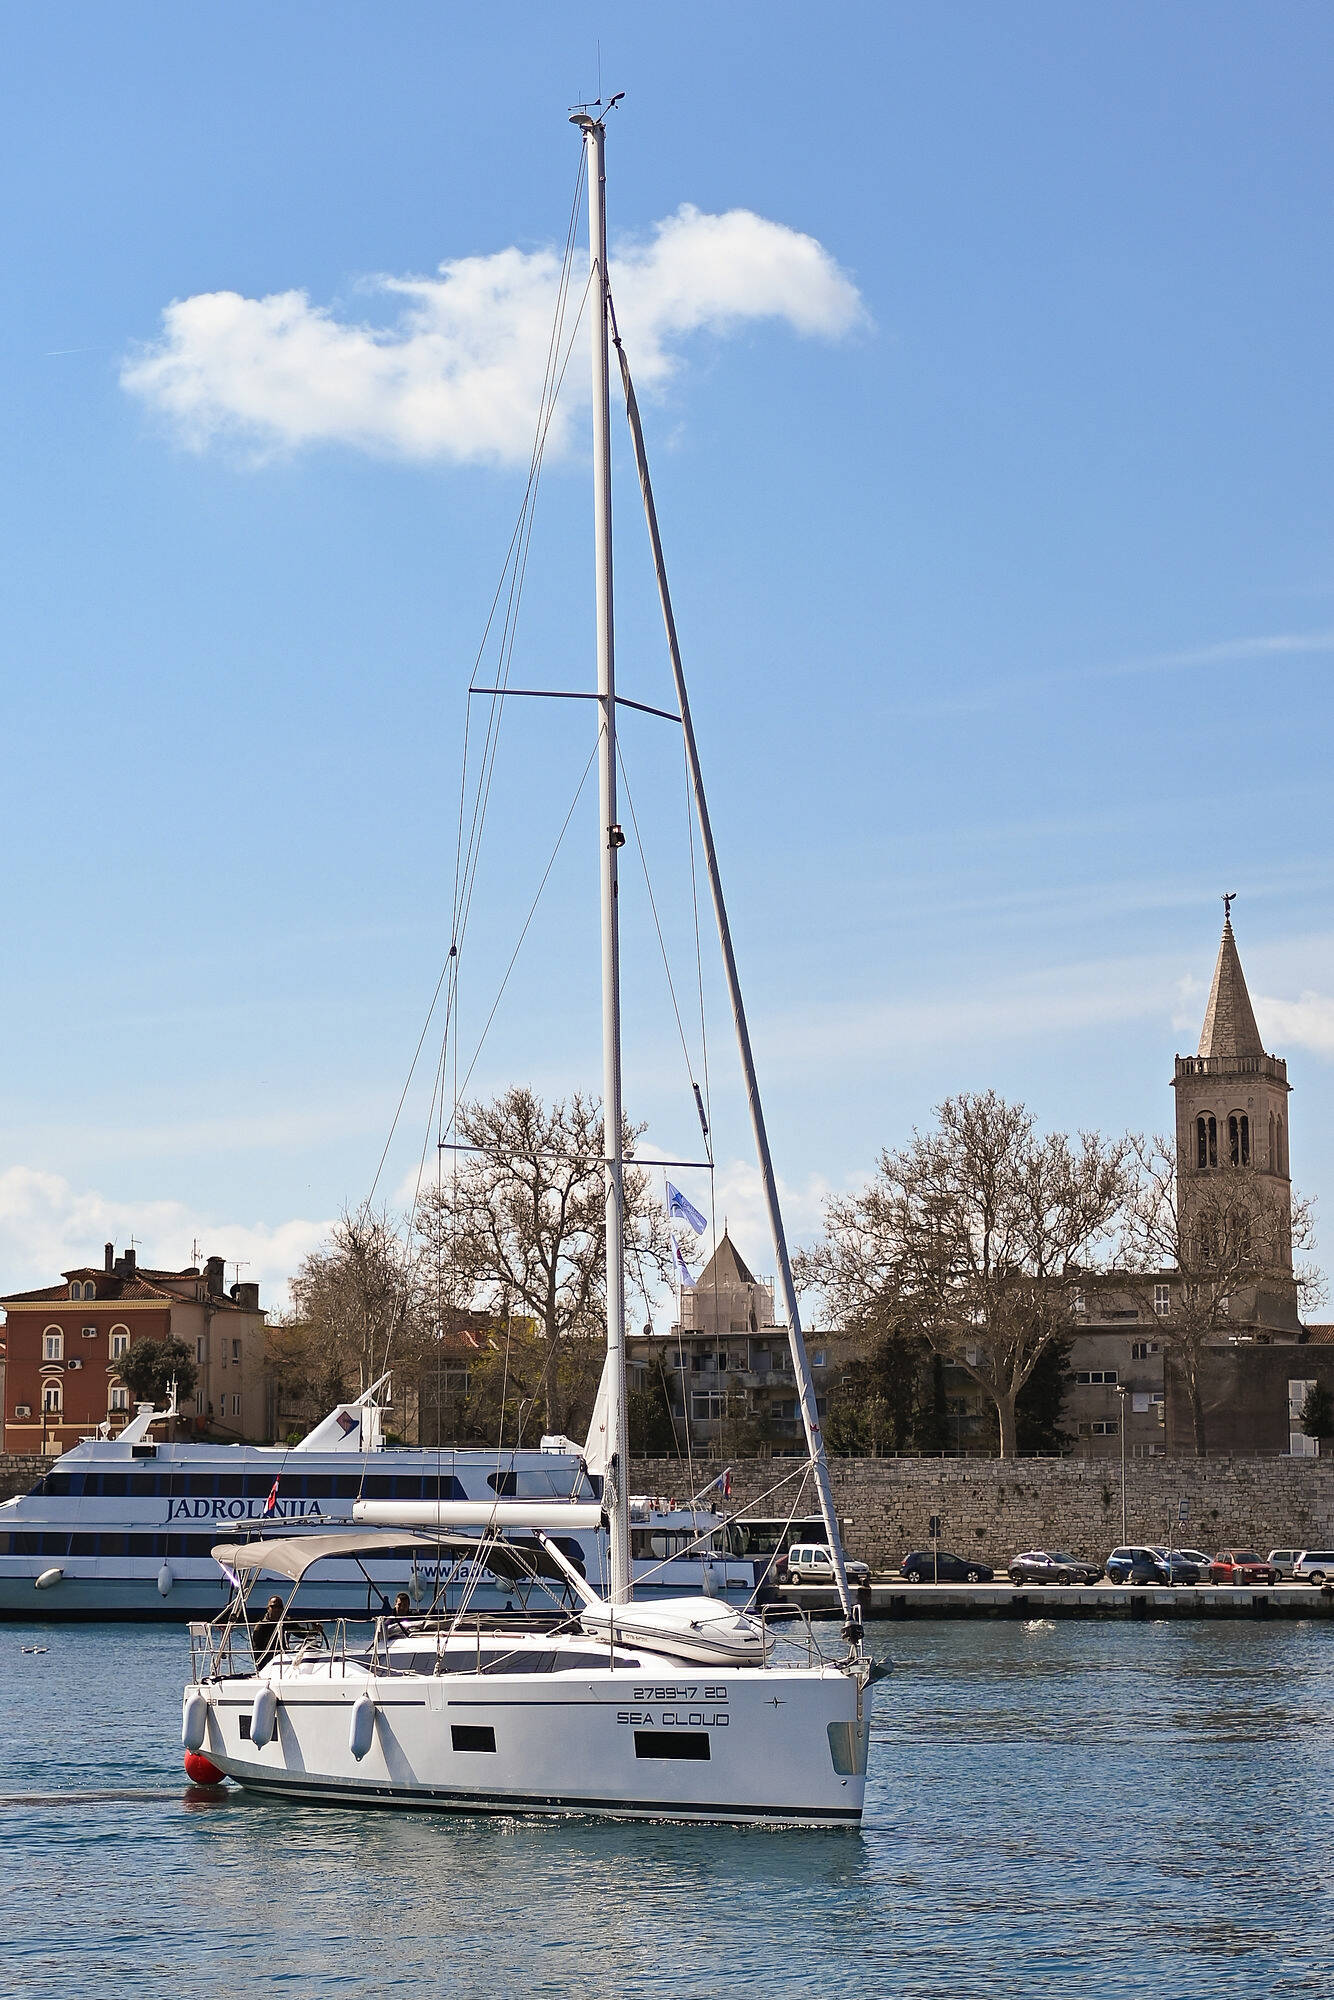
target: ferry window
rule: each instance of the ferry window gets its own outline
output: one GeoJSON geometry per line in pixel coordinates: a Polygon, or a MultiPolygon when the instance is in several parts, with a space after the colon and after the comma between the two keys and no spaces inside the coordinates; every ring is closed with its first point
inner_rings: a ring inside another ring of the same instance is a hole
{"type": "MultiPolygon", "coordinates": [[[[542,1498],[565,1499],[569,1497],[576,1477],[568,1467],[539,1468],[519,1469],[488,1475],[487,1483],[499,1496],[525,1499],[542,1498]]],[[[424,1490],[430,1492],[432,1488],[429,1478],[424,1490]]],[[[415,1485],[414,1492],[410,1497],[418,1497],[415,1485]]]]}
{"type": "Polygon", "coordinates": [[[494,1752],[496,1748],[494,1730],[491,1726],[462,1725],[454,1724],[451,1730],[453,1750],[461,1752],[494,1752]]]}
{"type": "Polygon", "coordinates": [[[47,1475],[40,1484],[39,1490],[46,1496],[64,1496],[69,1494],[71,1490],[70,1474],[66,1472],[54,1472],[47,1475]]]}
{"type": "Polygon", "coordinates": [[[44,1384],[43,1391],[43,1410],[49,1413],[60,1413],[62,1409],[62,1385],[57,1379],[44,1384]]]}
{"type": "Polygon", "coordinates": [[[128,1352],[130,1341],[130,1336],[128,1328],[121,1326],[111,1328],[110,1343],[110,1352],[113,1359],[123,1355],[128,1352]]]}
{"type": "Polygon", "coordinates": [[[63,1359],[63,1332],[58,1329],[48,1329],[43,1335],[43,1359],[47,1361],[59,1361],[63,1359]]]}

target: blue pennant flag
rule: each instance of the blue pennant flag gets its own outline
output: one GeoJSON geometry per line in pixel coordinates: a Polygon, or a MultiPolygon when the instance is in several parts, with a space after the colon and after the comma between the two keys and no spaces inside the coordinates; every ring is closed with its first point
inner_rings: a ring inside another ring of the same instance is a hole
{"type": "Polygon", "coordinates": [[[682,1253],[678,1242],[673,1237],[672,1244],[675,1265],[680,1283],[688,1289],[694,1289],[696,1281],[692,1275],[682,1253]]]}
{"type": "Polygon", "coordinates": [[[668,1181],[666,1185],[668,1214],[670,1220],[681,1219],[697,1234],[703,1234],[708,1226],[705,1217],[684,1195],[681,1191],[668,1181]]]}

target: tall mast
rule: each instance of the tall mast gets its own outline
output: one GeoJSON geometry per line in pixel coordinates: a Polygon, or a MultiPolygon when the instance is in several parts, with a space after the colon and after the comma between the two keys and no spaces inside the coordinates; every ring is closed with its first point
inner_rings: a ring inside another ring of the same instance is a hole
{"type": "Polygon", "coordinates": [[[586,158],[590,224],[596,628],[599,725],[598,749],[601,864],[601,929],[603,1101],[605,1158],[610,1564],[610,1601],[627,1604],[631,1595],[628,1507],[628,1446],[625,1355],[624,1198],[619,921],[618,910],[618,853],[625,840],[617,818],[616,721],[613,601],[608,315],[605,194],[605,129],[602,120],[582,111],[571,119],[582,131],[586,158]]]}
{"type": "Polygon", "coordinates": [[[755,1145],[777,1264],[780,1290],[788,1316],[789,1341],[799,1404],[822,1515],[834,1562],[835,1578],[843,1611],[851,1627],[854,1615],[813,1382],[804,1343],[799,1310],[745,1010],[690,709],[637,402],[619,333],[615,336],[637,468],[642,493],[693,793],[743,1071],[755,1145]]]}

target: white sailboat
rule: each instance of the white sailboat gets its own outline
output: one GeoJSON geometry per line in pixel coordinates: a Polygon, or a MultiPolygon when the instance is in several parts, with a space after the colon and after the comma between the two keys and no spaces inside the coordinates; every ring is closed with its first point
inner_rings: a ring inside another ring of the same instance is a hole
{"type": "Polygon", "coordinates": [[[609,1537],[609,1588],[595,1592],[550,1537],[556,1523],[532,1504],[362,1500],[353,1511],[364,1532],[341,1540],[337,1553],[370,1561],[411,1539],[510,1578],[520,1605],[502,1613],[458,1608],[381,1622],[362,1640],[345,1624],[295,1627],[276,1613],[251,1627],[242,1608],[246,1591],[267,1576],[301,1585],[310,1567],[332,1553],[315,1537],[218,1549],[239,1587],[233,1618],[192,1629],[192,1672],[182,1711],[187,1772],[203,1781],[232,1777],[247,1788],[276,1795],[500,1813],[584,1814],[802,1826],[857,1825],[864,1803],[873,1667],[849,1590],[691,719],[633,387],[613,312],[606,257],[605,112],[598,105],[576,113],[587,166],[591,268],[603,1058],[607,1267],[606,1466],[600,1509],[609,1537]],[[807,1626],[798,1635],[710,1597],[636,1597],[631,1559],[627,1432],[618,847],[609,361],[615,339],[657,576],[682,727],[790,1335],[794,1371],[820,1513],[834,1558],[845,1623],[827,1658],[807,1626]],[[533,1610],[536,1592],[546,1592],[550,1609],[533,1610]]]}

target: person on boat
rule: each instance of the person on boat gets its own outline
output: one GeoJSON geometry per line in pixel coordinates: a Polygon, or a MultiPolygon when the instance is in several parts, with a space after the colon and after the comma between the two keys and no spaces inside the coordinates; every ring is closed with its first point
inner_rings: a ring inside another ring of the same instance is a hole
{"type": "Polygon", "coordinates": [[[283,1601],[277,1593],[268,1600],[262,1617],[256,1623],[253,1629],[252,1638],[256,1667],[267,1663],[279,1649],[279,1631],[284,1609],[283,1601]]]}

